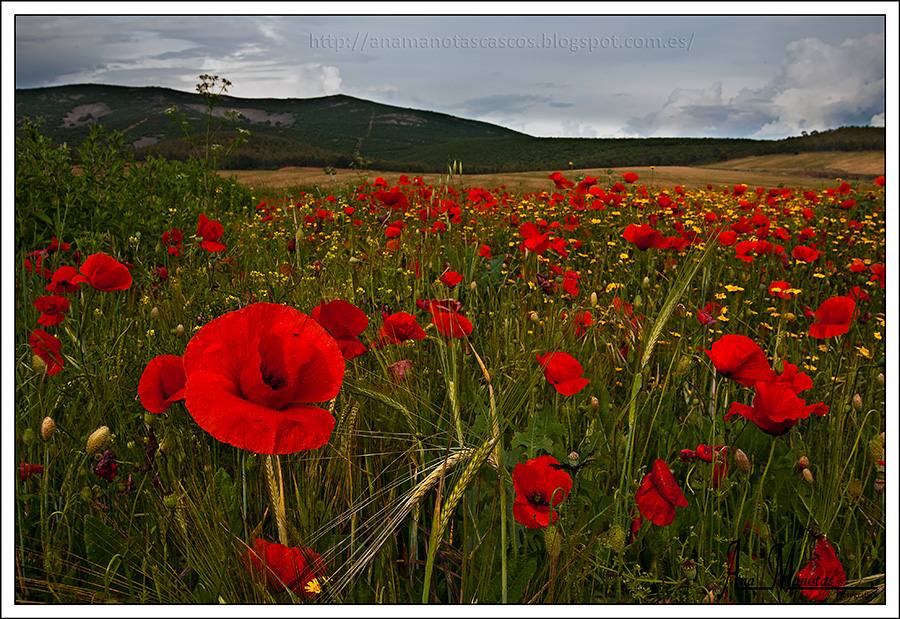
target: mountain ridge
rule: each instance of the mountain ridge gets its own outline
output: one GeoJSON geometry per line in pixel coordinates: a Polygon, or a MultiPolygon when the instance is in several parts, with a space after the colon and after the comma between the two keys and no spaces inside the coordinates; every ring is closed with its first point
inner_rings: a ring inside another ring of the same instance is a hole
{"type": "MultiPolygon", "coordinates": [[[[311,98],[251,98],[220,95],[214,113],[222,127],[221,141],[226,142],[241,128],[250,132],[249,142],[235,150],[224,165],[234,169],[260,169],[290,166],[376,167],[380,169],[431,172],[445,171],[451,161],[463,161],[467,171],[487,173],[573,167],[597,167],[627,165],[695,165],[749,156],[822,150],[884,150],[884,128],[848,127],[779,140],[757,140],[746,138],[588,138],[536,137],[501,126],[444,113],[389,105],[341,93],[311,98]],[[241,116],[231,124],[224,117],[228,110],[236,110],[241,116]]],[[[107,84],[73,84],[15,90],[16,133],[26,118],[43,118],[43,132],[58,143],[79,144],[97,123],[120,133],[137,158],[155,155],[182,159],[196,152],[197,145],[184,137],[180,123],[173,122],[168,112],[175,108],[195,134],[205,125],[207,108],[202,95],[159,86],[126,86],[107,84]]]]}

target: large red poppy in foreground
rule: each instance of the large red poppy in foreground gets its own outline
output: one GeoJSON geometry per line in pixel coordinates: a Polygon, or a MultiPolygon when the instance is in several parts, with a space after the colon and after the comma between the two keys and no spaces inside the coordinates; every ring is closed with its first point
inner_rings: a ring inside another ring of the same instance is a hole
{"type": "Polygon", "coordinates": [[[324,302],[314,308],[311,313],[312,318],[328,331],[337,341],[344,358],[348,360],[358,357],[367,351],[367,347],[357,338],[368,327],[368,318],[364,312],[354,305],[346,301],[338,299],[330,302],[324,302]]]}
{"type": "Polygon", "coordinates": [[[557,468],[560,463],[552,456],[544,455],[516,465],[513,470],[512,477],[516,494],[513,511],[516,521],[529,528],[540,528],[547,527],[558,519],[556,508],[568,495],[572,488],[572,477],[565,471],[557,468]]]}
{"type": "Polygon", "coordinates": [[[330,400],[336,396],[342,384],[345,362],[335,339],[310,317],[290,307],[266,303],[257,303],[214,319],[198,331],[188,344],[184,355],[185,389],[185,405],[199,426],[217,439],[243,449],[266,454],[283,454],[319,448],[329,440],[335,419],[325,410],[311,404],[330,400]]]}

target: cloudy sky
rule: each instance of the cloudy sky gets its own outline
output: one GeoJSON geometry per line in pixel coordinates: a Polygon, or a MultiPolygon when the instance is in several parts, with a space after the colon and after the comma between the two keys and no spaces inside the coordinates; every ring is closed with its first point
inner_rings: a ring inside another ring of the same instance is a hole
{"type": "Polygon", "coordinates": [[[400,106],[431,110],[488,121],[538,136],[611,137],[640,136],[725,136],[775,138],[850,124],[883,126],[885,106],[885,24],[882,17],[542,17],[274,17],[234,16],[64,17],[16,17],[16,88],[90,82],[129,85],[156,85],[192,91],[200,73],[219,73],[235,83],[231,94],[243,97],[308,97],[342,93],[400,106]]]}

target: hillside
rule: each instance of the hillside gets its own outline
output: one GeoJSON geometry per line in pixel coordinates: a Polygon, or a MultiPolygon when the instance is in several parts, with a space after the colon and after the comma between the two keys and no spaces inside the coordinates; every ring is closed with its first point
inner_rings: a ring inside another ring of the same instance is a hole
{"type": "MultiPolygon", "coordinates": [[[[285,166],[323,166],[348,167],[357,163],[377,169],[413,172],[444,172],[449,161],[463,160],[467,172],[490,173],[568,168],[599,168],[619,166],[699,165],[752,156],[817,151],[884,150],[884,128],[848,127],[800,137],[773,141],[763,140],[708,138],[537,138],[492,124],[439,113],[391,106],[343,95],[305,99],[247,99],[224,96],[215,112],[223,130],[219,141],[228,141],[240,127],[249,130],[252,138],[224,163],[230,169],[274,169],[285,166]],[[231,109],[241,115],[235,122],[223,117],[231,109]]],[[[181,128],[166,112],[175,107],[196,133],[204,126],[205,108],[201,95],[157,87],[132,87],[86,84],[15,91],[16,126],[27,117],[43,119],[43,131],[58,143],[80,144],[95,123],[122,133],[138,159],[152,153],[181,159],[195,152],[198,146],[187,141],[181,128]]]]}

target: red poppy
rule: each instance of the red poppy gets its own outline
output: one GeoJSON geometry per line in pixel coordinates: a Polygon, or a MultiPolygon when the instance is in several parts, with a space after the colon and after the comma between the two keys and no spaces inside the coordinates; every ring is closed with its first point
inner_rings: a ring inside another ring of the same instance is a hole
{"type": "Polygon", "coordinates": [[[807,374],[799,372],[799,367],[787,361],[782,361],[783,371],[773,379],[777,382],[785,384],[791,388],[796,393],[800,393],[813,387],[813,381],[807,374]]]}
{"type": "Polygon", "coordinates": [[[755,394],[752,407],[734,401],[724,419],[729,419],[735,415],[739,415],[752,422],[763,431],[774,436],[782,435],[789,431],[799,420],[808,418],[810,414],[825,415],[828,411],[828,407],[821,403],[807,405],[805,401],[797,395],[790,383],[777,382],[758,382],[754,384],[755,394]]]}
{"type": "Polygon", "coordinates": [[[172,228],[171,230],[165,231],[162,235],[162,241],[164,246],[166,246],[168,253],[176,257],[182,255],[183,232],[177,228],[172,228]]]}
{"type": "Polygon", "coordinates": [[[701,325],[706,326],[717,323],[718,322],[717,317],[722,308],[721,304],[714,301],[710,301],[705,304],[704,307],[696,311],[696,318],[701,325]]]}
{"type": "Polygon", "coordinates": [[[472,323],[464,316],[454,309],[446,307],[436,302],[431,302],[428,307],[432,317],[432,321],[437,331],[443,336],[449,338],[464,338],[471,334],[473,327],[472,323]]]}
{"type": "Polygon", "coordinates": [[[210,252],[221,252],[227,249],[226,245],[219,241],[224,231],[223,225],[219,222],[208,218],[205,214],[201,213],[198,218],[198,221],[196,234],[203,239],[201,242],[201,247],[210,252]]]}
{"type": "Polygon", "coordinates": [[[182,357],[175,355],[159,355],[151,360],[144,369],[138,385],[138,393],[142,406],[151,413],[161,413],[166,411],[172,403],[184,399],[185,375],[182,357]]]}
{"type": "Polygon", "coordinates": [[[486,244],[482,244],[479,249],[479,257],[490,259],[492,256],[492,251],[490,246],[486,244]]]}
{"type": "Polygon", "coordinates": [[[570,188],[574,186],[574,182],[566,178],[562,173],[558,172],[553,173],[548,176],[554,182],[556,189],[565,189],[570,188]]]}
{"type": "Polygon", "coordinates": [[[797,574],[797,580],[801,588],[801,593],[811,601],[820,602],[825,601],[832,590],[841,590],[846,584],[846,573],[831,544],[822,536],[817,541],[812,558],[797,574]]]}
{"type": "Polygon", "coordinates": [[[814,338],[821,339],[833,337],[847,333],[851,324],[856,304],[852,298],[844,296],[837,296],[828,299],[821,304],[815,313],[815,322],[810,326],[809,335],[814,338]]]}
{"type": "Polygon", "coordinates": [[[637,173],[631,172],[625,172],[622,176],[623,180],[627,183],[631,184],[637,181],[639,177],[637,173]]]}
{"type": "Polygon", "coordinates": [[[185,375],[185,405],[199,426],[217,439],[243,449],[266,454],[283,454],[319,448],[329,440],[335,419],[325,410],[309,404],[331,400],[340,391],[345,365],[338,344],[319,323],[291,307],[266,303],[256,303],[216,318],[200,329],[188,343],[183,359],[185,375]]]}
{"type": "Polygon", "coordinates": [[[813,248],[805,246],[797,246],[792,251],[792,256],[797,260],[801,262],[810,263],[815,262],[821,254],[819,251],[813,248]]]}
{"type": "Polygon", "coordinates": [[[868,301],[872,298],[867,291],[858,286],[853,286],[849,292],[847,296],[857,302],[864,301],[868,301]]]}
{"type": "Polygon", "coordinates": [[[710,350],[705,351],[719,373],[746,386],[751,386],[757,381],[767,381],[772,379],[774,375],[765,354],[759,346],[751,338],[741,335],[728,334],[723,336],[713,344],[710,350]]]}
{"type": "Polygon", "coordinates": [[[656,459],[653,464],[652,471],[646,474],[640,486],[636,492],[635,500],[642,516],[658,526],[667,526],[675,520],[675,507],[688,507],[688,502],[665,461],[661,459],[656,459]]]}
{"type": "Polygon", "coordinates": [[[883,187],[885,184],[885,177],[886,176],[882,175],[877,177],[874,181],[874,184],[878,186],[883,187]]]}
{"type": "Polygon", "coordinates": [[[545,455],[515,465],[512,474],[516,496],[513,507],[513,513],[517,522],[529,528],[545,528],[558,520],[558,514],[555,508],[566,499],[572,487],[572,477],[559,467],[560,463],[553,456],[545,455]]]}
{"type": "Polygon", "coordinates": [[[877,281],[881,289],[885,289],[885,277],[886,273],[884,264],[877,263],[870,266],[870,271],[872,272],[872,276],[870,277],[870,281],[877,281]]]}
{"type": "Polygon", "coordinates": [[[629,224],[623,232],[622,237],[636,246],[641,250],[645,250],[649,248],[664,248],[667,244],[666,238],[656,229],[647,224],[635,225],[637,224],[629,224]]]}
{"type": "Polygon", "coordinates": [[[262,539],[256,538],[252,549],[248,549],[245,556],[246,565],[253,575],[263,577],[269,589],[275,592],[289,590],[299,595],[309,598],[321,592],[321,581],[325,572],[324,562],[318,553],[307,547],[289,547],[262,539]]]}
{"type": "Polygon", "coordinates": [[[589,384],[589,380],[583,377],[584,370],[580,363],[570,354],[563,352],[554,352],[536,355],[537,362],[543,367],[546,380],[562,395],[569,396],[577,394],[589,384]]]}
{"type": "Polygon", "coordinates": [[[426,338],[426,333],[417,322],[414,316],[405,312],[398,312],[385,317],[379,332],[379,342],[383,344],[399,344],[408,340],[422,340],[426,338]]]}
{"type": "Polygon", "coordinates": [[[549,234],[546,233],[542,234],[534,223],[530,222],[526,222],[519,227],[519,232],[523,239],[522,247],[531,252],[541,255],[550,247],[549,239],[549,234]]]}
{"type": "Polygon", "coordinates": [[[463,279],[462,275],[455,271],[449,270],[444,273],[440,276],[440,281],[449,288],[453,288],[459,284],[463,279]]]}
{"type": "Polygon", "coordinates": [[[794,297],[794,293],[788,291],[793,289],[789,282],[782,280],[776,280],[771,283],[768,290],[771,296],[783,299],[790,299],[794,297]]]}
{"type": "Polygon", "coordinates": [[[121,291],[130,288],[132,281],[132,277],[127,267],[113,258],[104,253],[96,253],[89,256],[81,266],[78,274],[71,279],[71,283],[88,283],[95,289],[106,292],[121,291]]]}
{"type": "Polygon", "coordinates": [[[19,476],[21,481],[25,481],[35,475],[43,474],[44,470],[44,465],[22,462],[21,461],[19,468],[19,476]]]}
{"type": "Polygon", "coordinates": [[[335,300],[328,303],[323,303],[313,309],[310,316],[323,327],[335,338],[345,359],[349,360],[364,354],[367,350],[366,346],[359,341],[358,336],[368,327],[368,319],[365,313],[353,304],[343,300],[335,300]]]}
{"type": "Polygon", "coordinates": [[[52,335],[41,329],[35,329],[29,337],[29,343],[33,353],[39,357],[47,366],[47,375],[51,376],[56,374],[61,371],[65,363],[61,353],[61,343],[59,339],[52,335]]]}
{"type": "Polygon", "coordinates": [[[580,337],[587,333],[588,328],[594,324],[593,314],[587,310],[576,313],[574,322],[575,326],[575,336],[580,337]]]}
{"type": "Polygon", "coordinates": [[[64,319],[65,313],[69,310],[70,304],[69,300],[65,297],[53,295],[51,296],[41,296],[34,301],[34,307],[42,313],[37,322],[43,326],[54,326],[60,324],[64,319]]]}
{"type": "Polygon", "coordinates": [[[73,266],[61,266],[52,274],[51,281],[44,289],[53,294],[65,294],[78,291],[80,284],[71,280],[79,275],[77,271],[73,266]]]}

